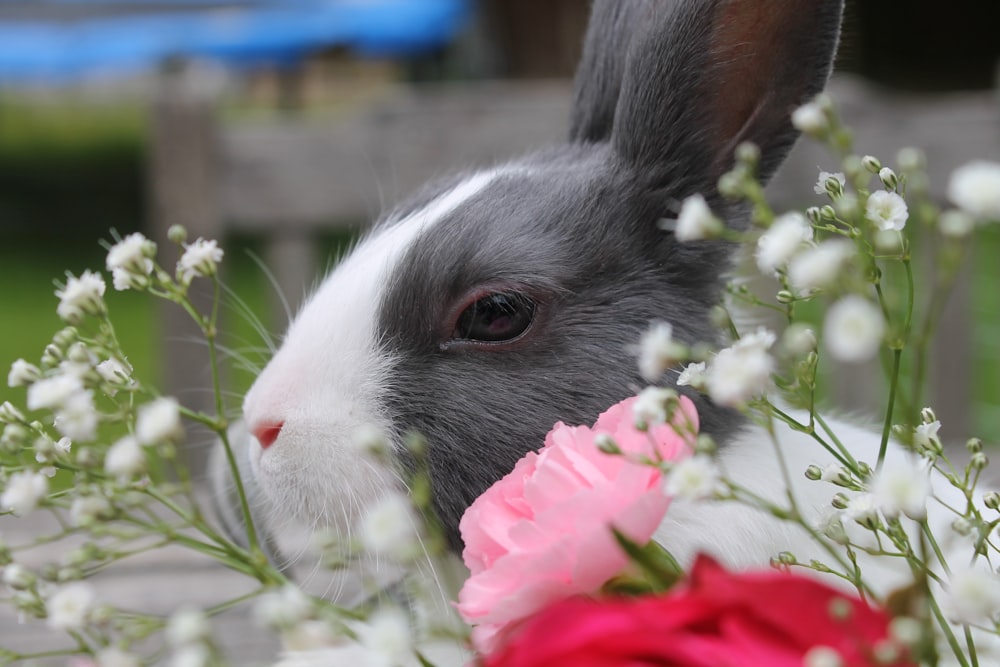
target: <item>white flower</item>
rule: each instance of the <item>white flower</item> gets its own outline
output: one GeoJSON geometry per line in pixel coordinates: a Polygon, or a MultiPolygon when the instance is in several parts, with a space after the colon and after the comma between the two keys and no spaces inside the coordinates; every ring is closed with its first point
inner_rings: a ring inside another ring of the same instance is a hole
{"type": "Polygon", "coordinates": [[[977,623],[992,622],[1000,612],[1000,576],[984,568],[973,568],[951,572],[942,606],[949,619],[957,623],[977,623]]]}
{"type": "Polygon", "coordinates": [[[162,441],[179,439],[183,434],[178,402],[174,398],[161,397],[146,405],[139,408],[136,425],[136,438],[142,445],[151,445],[162,441]]]}
{"type": "Polygon", "coordinates": [[[840,277],[840,273],[845,264],[854,256],[855,250],[852,242],[841,239],[831,239],[823,242],[796,255],[789,263],[788,272],[789,282],[796,292],[803,294],[830,286],[840,277]]]}
{"type": "Polygon", "coordinates": [[[707,370],[706,387],[709,395],[717,404],[729,406],[740,406],[750,399],[765,393],[770,385],[770,376],[774,369],[774,361],[768,351],[775,339],[774,333],[761,328],[756,333],[745,336],[731,346],[720,350],[710,363],[707,370]]]}
{"type": "Polygon", "coordinates": [[[801,106],[794,110],[791,117],[792,123],[794,127],[805,134],[815,136],[819,135],[827,129],[828,123],[825,113],[819,104],[815,102],[811,102],[801,106]]]}
{"type": "Polygon", "coordinates": [[[903,229],[908,219],[908,208],[904,199],[894,192],[880,190],[870,194],[865,209],[866,219],[879,229],[885,231],[891,230],[898,231],[903,229]]]}
{"type": "Polygon", "coordinates": [[[85,442],[96,439],[99,416],[93,401],[93,391],[87,390],[73,395],[66,401],[55,415],[54,427],[63,435],[74,441],[85,442]]]}
{"type": "MultiPolygon", "coordinates": [[[[288,628],[281,636],[283,648],[287,651],[312,651],[337,645],[340,639],[334,632],[327,622],[319,620],[311,620],[298,623],[288,628]]],[[[328,665],[337,663],[324,663],[328,665]]]]}
{"type": "Polygon", "coordinates": [[[848,502],[846,507],[843,511],[843,515],[845,519],[852,520],[862,526],[869,527],[878,520],[878,515],[879,505],[875,496],[869,493],[864,493],[852,497],[848,502]]]}
{"type": "Polygon", "coordinates": [[[637,395],[637,399],[632,405],[633,419],[637,427],[644,428],[665,423],[668,418],[668,405],[677,400],[677,392],[671,389],[651,386],[644,389],[637,395]]]}
{"type": "Polygon", "coordinates": [[[41,376],[40,370],[35,366],[27,362],[23,359],[17,359],[11,366],[8,376],[8,386],[12,388],[29,385],[38,380],[41,376]]]}
{"type": "Polygon", "coordinates": [[[76,582],[63,587],[56,591],[49,600],[47,605],[48,617],[48,626],[58,630],[73,630],[81,628],[87,622],[87,617],[95,601],[95,594],[93,588],[88,584],[81,582],[76,582]]]}
{"type": "Polygon", "coordinates": [[[948,210],[941,214],[938,220],[939,229],[942,235],[953,238],[963,238],[969,235],[975,227],[975,221],[973,217],[962,211],[956,210],[948,210]]]}
{"type": "Polygon", "coordinates": [[[831,483],[842,483],[850,480],[851,476],[845,467],[837,463],[833,463],[823,466],[820,480],[831,483]]]}
{"type": "Polygon", "coordinates": [[[293,628],[313,614],[313,602],[301,589],[294,585],[288,584],[278,591],[261,596],[254,607],[254,616],[259,623],[272,628],[283,629],[293,628]]]}
{"type": "Polygon", "coordinates": [[[193,608],[185,608],[177,611],[170,618],[165,629],[165,637],[170,646],[181,647],[199,643],[207,637],[209,632],[208,618],[202,610],[193,608]]]}
{"type": "Polygon", "coordinates": [[[79,527],[84,527],[92,525],[101,519],[110,516],[112,512],[112,507],[109,501],[102,496],[78,496],[73,499],[70,508],[70,519],[72,524],[79,527]]]}
{"type": "Polygon", "coordinates": [[[416,537],[415,521],[409,500],[401,494],[390,493],[373,505],[367,512],[361,524],[360,540],[366,552],[404,558],[413,551],[416,537]]]}
{"type": "Polygon", "coordinates": [[[687,354],[684,346],[673,339],[672,332],[672,327],[669,323],[658,321],[652,323],[640,339],[638,364],[640,373],[645,380],[652,383],[657,381],[667,369],[674,365],[687,354]]]}
{"type": "Polygon", "coordinates": [[[2,568],[4,583],[13,590],[18,591],[28,590],[37,581],[37,577],[28,569],[18,563],[10,563],[2,568]]]}
{"type": "Polygon", "coordinates": [[[17,516],[22,516],[31,512],[48,493],[48,481],[44,475],[29,471],[23,471],[12,474],[8,479],[0,496],[0,510],[11,511],[17,516]]]}
{"type": "Polygon", "coordinates": [[[835,649],[825,646],[813,646],[803,657],[803,667],[845,667],[845,663],[841,655],[835,649]]]}
{"type": "Polygon", "coordinates": [[[137,476],[145,471],[146,463],[145,455],[136,439],[131,436],[125,436],[110,447],[107,452],[105,459],[105,471],[109,474],[124,480],[137,476]]]}
{"type": "Polygon", "coordinates": [[[669,496],[689,500],[700,500],[712,497],[720,488],[720,474],[718,468],[708,456],[694,456],[683,460],[675,465],[667,475],[664,486],[664,492],[669,496]]]}
{"type": "Polygon", "coordinates": [[[685,242],[710,238],[718,234],[723,228],[722,222],[712,213],[703,196],[698,194],[687,197],[682,204],[676,223],[675,236],[678,241],[685,242]]]}
{"type": "Polygon", "coordinates": [[[151,273],[154,267],[152,259],[156,248],[155,244],[140,233],[132,233],[117,243],[109,250],[106,261],[106,268],[112,272],[113,283],[116,290],[123,290],[131,288],[142,287],[147,283],[146,277],[151,273]]]}
{"type": "Polygon", "coordinates": [[[108,647],[98,652],[95,657],[96,667],[140,667],[141,663],[137,657],[113,647],[108,647]]]}
{"type": "Polygon", "coordinates": [[[49,409],[61,407],[73,396],[84,391],[83,383],[79,377],[74,374],[62,373],[55,376],[39,380],[30,386],[27,392],[27,406],[29,410],[49,409]]]}
{"type": "Polygon", "coordinates": [[[213,276],[217,271],[218,263],[222,260],[224,253],[218,246],[216,241],[199,238],[194,243],[185,245],[186,250],[177,264],[177,275],[178,281],[185,285],[189,284],[194,277],[213,276]]]}
{"type": "Polygon", "coordinates": [[[106,288],[104,280],[97,274],[87,270],[78,278],[68,274],[66,286],[56,291],[55,295],[61,299],[56,311],[59,317],[71,324],[81,323],[84,314],[98,314],[104,312],[105,308],[103,297],[106,288]]]}
{"type": "Polygon", "coordinates": [[[951,175],[947,189],[948,198],[963,210],[981,220],[1000,220],[1000,163],[985,161],[974,161],[958,168],[951,175]]]}
{"type": "Polygon", "coordinates": [[[803,356],[815,350],[817,345],[816,335],[812,328],[802,323],[794,323],[787,328],[782,336],[782,346],[786,353],[795,357],[803,356]]]}
{"type": "Polygon", "coordinates": [[[184,646],[184,647],[173,653],[169,663],[170,667],[205,667],[209,662],[209,654],[207,648],[201,645],[184,646]]]}
{"type": "Polygon", "coordinates": [[[942,423],[938,420],[927,423],[923,423],[915,427],[914,432],[914,444],[920,448],[933,448],[938,440],[938,432],[942,423]]]}
{"type": "Polygon", "coordinates": [[[679,386],[691,386],[698,389],[704,386],[707,377],[706,370],[706,362],[698,362],[696,363],[691,363],[685,366],[678,376],[676,383],[679,386]]]}
{"type": "Polygon", "coordinates": [[[106,382],[119,385],[128,382],[130,378],[131,369],[117,359],[110,358],[97,364],[96,369],[98,373],[106,382]]]}
{"type": "Polygon", "coordinates": [[[65,454],[70,452],[72,446],[72,442],[71,438],[67,437],[63,437],[55,443],[56,449],[60,452],[65,454]]]}
{"type": "Polygon", "coordinates": [[[909,462],[884,467],[872,484],[872,493],[881,512],[888,518],[895,518],[901,513],[914,520],[920,520],[926,517],[926,506],[931,490],[927,472],[909,462]]]}
{"type": "Polygon", "coordinates": [[[821,170],[817,182],[814,186],[814,192],[819,195],[829,194],[828,193],[827,183],[831,178],[839,184],[839,189],[841,192],[846,184],[846,178],[844,173],[840,172],[829,172],[821,170]]]}
{"type": "Polygon", "coordinates": [[[780,216],[774,220],[771,226],[758,240],[755,254],[757,265],[762,273],[766,274],[777,275],[778,270],[783,267],[804,244],[812,240],[813,232],[808,220],[801,214],[796,212],[791,212],[780,216]]]}
{"type": "Polygon", "coordinates": [[[370,616],[367,622],[353,627],[360,643],[371,653],[371,667],[391,667],[411,661],[413,649],[413,639],[408,618],[404,612],[395,608],[381,608],[370,616]]]}
{"type": "Polygon", "coordinates": [[[848,295],[838,301],[828,310],[824,324],[824,343],[833,357],[840,361],[855,363],[870,360],[878,351],[885,332],[885,322],[882,313],[876,305],[863,297],[856,295],[848,295]]]}
{"type": "Polygon", "coordinates": [[[23,413],[19,410],[9,401],[4,401],[0,406],[0,423],[7,423],[24,422],[25,420],[23,413]]]}

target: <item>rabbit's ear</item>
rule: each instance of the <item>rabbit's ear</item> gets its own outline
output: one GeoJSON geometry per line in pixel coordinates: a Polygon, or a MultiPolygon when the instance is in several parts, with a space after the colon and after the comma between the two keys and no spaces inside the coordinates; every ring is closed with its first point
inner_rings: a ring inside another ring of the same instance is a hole
{"type": "MultiPolygon", "coordinates": [[[[760,176],[766,180],[781,162],[798,135],[790,121],[791,112],[821,91],[828,77],[839,35],[843,0],[677,0],[634,3],[633,10],[613,10],[599,0],[594,10],[629,19],[632,31],[623,65],[618,51],[599,72],[610,77],[617,67],[622,73],[611,137],[617,155],[633,166],[654,176],[676,173],[679,161],[712,183],[732,166],[735,147],[746,140],[758,144],[762,153],[760,176]]],[[[626,36],[606,37],[619,50],[626,36]]],[[[599,120],[604,112],[599,104],[592,113],[599,120]]],[[[595,85],[606,88],[614,85],[606,81],[595,85]]]]}
{"type": "Polygon", "coordinates": [[[570,141],[595,143],[608,140],[611,133],[630,41],[644,14],[648,14],[653,3],[661,0],[598,0],[593,3],[582,55],[576,72],[570,131],[570,141]]]}

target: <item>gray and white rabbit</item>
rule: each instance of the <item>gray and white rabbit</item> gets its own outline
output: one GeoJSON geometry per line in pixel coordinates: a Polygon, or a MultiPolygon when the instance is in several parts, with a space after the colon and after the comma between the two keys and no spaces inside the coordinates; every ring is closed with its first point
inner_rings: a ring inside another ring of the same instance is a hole
{"type": "MultiPolygon", "coordinates": [[[[790,113],[824,89],[841,29],[842,0],[595,0],[577,77],[568,141],[509,162],[435,182],[388,214],[325,279],[292,323],[282,345],[245,397],[250,484],[269,514],[350,533],[365,510],[401,477],[358,454],[351,438],[370,424],[387,433],[402,472],[415,465],[402,440],[409,431],[426,436],[435,507],[454,551],[461,550],[458,522],[467,506],[529,451],[539,448],[553,423],[591,424],[602,410],[643,388],[633,348],[652,320],[669,320],[676,337],[690,344],[718,339],[709,318],[734,248],[723,242],[680,243],[659,225],[688,196],[700,192],[733,229],[747,227],[747,211],[719,196],[716,182],[733,164],[735,147],[753,141],[761,149],[760,176],[770,178],[796,139],[790,113]]],[[[684,563],[703,550],[733,566],[766,566],[772,556],[787,549],[804,559],[823,555],[805,532],[761,512],[729,503],[674,503],[656,537],[684,563]]],[[[772,442],[738,414],[681,387],[696,403],[703,430],[720,442],[720,463],[735,480],[774,500],[784,498],[785,485],[772,442]]],[[[807,481],[802,474],[807,464],[830,462],[806,435],[785,431],[778,435],[801,506],[818,516],[834,494],[831,485],[807,481]]],[[[874,461],[878,438],[866,429],[835,426],[860,459],[874,461]]],[[[884,590],[905,579],[906,572],[886,568],[875,583],[884,590]]],[[[893,449],[889,465],[905,454],[893,449]]],[[[956,498],[948,487],[935,491],[956,498]]]]}

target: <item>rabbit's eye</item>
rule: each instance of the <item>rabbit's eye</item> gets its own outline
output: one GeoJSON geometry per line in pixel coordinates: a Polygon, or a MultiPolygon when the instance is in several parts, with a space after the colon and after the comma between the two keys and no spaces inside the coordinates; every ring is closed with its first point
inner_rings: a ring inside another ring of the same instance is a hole
{"type": "Polygon", "coordinates": [[[525,332],[531,324],[535,310],[535,303],[525,295],[517,293],[493,293],[480,298],[469,305],[461,314],[456,323],[452,339],[483,342],[503,342],[513,340],[525,332]]]}

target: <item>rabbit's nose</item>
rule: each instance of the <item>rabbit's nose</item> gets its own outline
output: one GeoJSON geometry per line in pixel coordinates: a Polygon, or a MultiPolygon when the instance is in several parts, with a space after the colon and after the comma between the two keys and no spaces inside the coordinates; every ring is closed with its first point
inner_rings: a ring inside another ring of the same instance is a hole
{"type": "Polygon", "coordinates": [[[273,444],[278,437],[284,425],[284,422],[265,422],[255,426],[251,431],[260,444],[262,449],[267,449],[273,444]]]}

